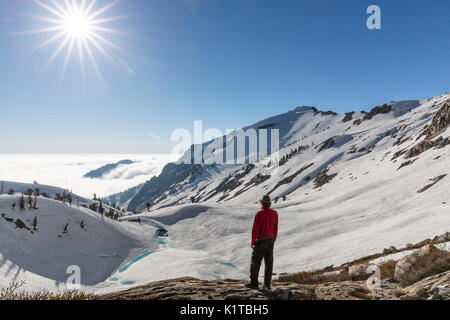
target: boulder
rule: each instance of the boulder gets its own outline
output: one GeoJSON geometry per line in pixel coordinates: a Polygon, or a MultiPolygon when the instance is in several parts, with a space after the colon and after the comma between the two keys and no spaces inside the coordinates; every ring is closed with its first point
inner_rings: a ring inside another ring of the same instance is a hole
{"type": "Polygon", "coordinates": [[[406,300],[415,300],[422,299],[435,300],[450,299],[450,271],[431,276],[411,285],[403,290],[403,296],[399,299],[406,300]]]}
{"type": "Polygon", "coordinates": [[[370,275],[367,270],[368,269],[368,265],[366,264],[360,264],[358,265],[354,265],[350,266],[348,270],[348,274],[351,279],[357,279],[366,278],[370,275]]]}
{"type": "Polygon", "coordinates": [[[391,246],[390,247],[383,250],[383,254],[392,254],[397,252],[398,250],[395,248],[397,247],[391,246]]]}
{"type": "Polygon", "coordinates": [[[450,253],[446,251],[441,250],[430,244],[423,247],[411,254],[398,261],[395,268],[394,278],[404,285],[406,285],[417,282],[427,276],[445,271],[445,270],[450,262],[450,253]]]}
{"type": "Polygon", "coordinates": [[[447,231],[445,234],[438,236],[437,236],[433,239],[433,243],[441,243],[445,242],[450,241],[450,235],[447,231]]]}

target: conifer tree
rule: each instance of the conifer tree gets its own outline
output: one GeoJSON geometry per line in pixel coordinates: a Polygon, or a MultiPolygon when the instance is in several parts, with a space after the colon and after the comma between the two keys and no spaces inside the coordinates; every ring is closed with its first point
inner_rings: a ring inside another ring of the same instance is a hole
{"type": "Polygon", "coordinates": [[[20,211],[25,210],[25,202],[23,194],[22,194],[21,198],[19,200],[19,209],[20,211]]]}
{"type": "Polygon", "coordinates": [[[35,217],[33,221],[33,231],[37,231],[37,217],[35,217]]]}
{"type": "Polygon", "coordinates": [[[28,199],[27,199],[28,201],[29,209],[32,209],[33,207],[33,201],[31,195],[28,195],[28,199]]]}
{"type": "Polygon", "coordinates": [[[35,195],[33,207],[33,209],[37,210],[38,209],[37,204],[37,196],[35,195]]]}

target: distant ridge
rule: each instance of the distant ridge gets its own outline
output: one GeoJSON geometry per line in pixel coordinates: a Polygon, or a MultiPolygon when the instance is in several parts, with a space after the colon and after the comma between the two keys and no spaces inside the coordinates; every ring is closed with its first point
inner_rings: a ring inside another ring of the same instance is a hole
{"type": "Polygon", "coordinates": [[[95,170],[93,170],[87,173],[83,176],[84,178],[99,179],[103,178],[106,175],[116,168],[121,165],[130,165],[136,162],[129,160],[122,160],[116,163],[110,164],[108,164],[103,166],[95,170]]]}

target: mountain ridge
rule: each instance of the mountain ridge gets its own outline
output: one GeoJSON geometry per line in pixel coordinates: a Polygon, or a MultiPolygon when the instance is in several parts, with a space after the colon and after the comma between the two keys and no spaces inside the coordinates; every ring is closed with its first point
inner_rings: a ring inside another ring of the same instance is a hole
{"type": "MultiPolygon", "coordinates": [[[[393,137],[408,129],[403,123],[408,120],[398,120],[412,114],[414,110],[436,99],[442,99],[449,94],[426,100],[415,100],[395,101],[375,107],[368,112],[352,112],[341,115],[331,111],[320,111],[316,108],[308,106],[298,107],[285,113],[273,116],[245,127],[241,130],[257,129],[280,129],[280,163],[285,164],[287,157],[290,161],[294,156],[312,148],[316,149],[320,145],[319,152],[338,148],[355,140],[359,128],[364,128],[363,134],[368,131],[376,131],[377,127],[371,126],[372,123],[391,121],[393,126],[388,131],[372,134],[369,142],[356,147],[352,150],[347,150],[357,158],[360,153],[373,150],[381,140],[388,135],[393,137]],[[299,141],[309,142],[304,144],[299,141]]],[[[201,201],[203,197],[198,193],[188,196],[187,194],[206,187],[206,178],[202,177],[202,173],[224,181],[233,169],[237,170],[244,165],[229,166],[206,163],[194,170],[190,167],[190,172],[196,171],[187,181],[175,180],[170,184],[170,178],[165,176],[167,170],[162,172],[160,176],[156,177],[144,184],[140,191],[129,203],[128,210],[133,211],[141,211],[145,210],[144,203],[150,202],[154,206],[160,204],[164,206],[190,202],[193,198],[201,201]],[[161,179],[165,181],[164,188],[155,188],[150,185],[160,183],[161,179]],[[177,197],[181,192],[185,193],[185,197],[177,197]],[[223,174],[217,174],[218,170],[223,174]]],[[[187,163],[192,159],[192,152],[187,152],[176,164],[187,163]]],[[[430,115],[424,115],[425,119],[418,119],[417,127],[432,119],[430,115]]],[[[188,177],[189,173],[185,171],[188,167],[180,167],[178,175],[188,177]]],[[[203,151],[216,141],[212,140],[204,143],[202,147],[203,151]]],[[[328,164],[332,163],[343,156],[343,154],[337,154],[328,164]]],[[[226,135],[217,139],[224,143],[229,139],[226,135]]],[[[399,145],[405,142],[400,140],[408,133],[401,133],[399,145]]],[[[323,165],[316,175],[322,172],[325,168],[323,165]]],[[[249,158],[249,152],[247,147],[245,157],[249,158]]],[[[221,152],[225,154],[224,148],[215,152],[221,152]]],[[[259,172],[260,176],[267,176],[261,172],[259,172]]],[[[175,164],[168,164],[172,169],[175,164]]]]}

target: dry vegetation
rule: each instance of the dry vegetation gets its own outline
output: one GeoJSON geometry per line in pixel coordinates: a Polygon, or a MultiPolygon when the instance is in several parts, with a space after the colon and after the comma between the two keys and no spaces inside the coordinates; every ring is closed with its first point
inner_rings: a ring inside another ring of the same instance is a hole
{"type": "Polygon", "coordinates": [[[290,274],[280,276],[278,279],[279,282],[291,282],[301,284],[309,284],[309,285],[326,283],[331,282],[340,282],[349,281],[364,280],[368,278],[366,276],[365,279],[357,279],[351,278],[346,270],[342,271],[331,271],[324,269],[325,270],[308,271],[290,274]]]}
{"type": "Polygon", "coordinates": [[[395,267],[397,263],[397,261],[392,260],[388,260],[379,265],[381,273],[381,279],[384,279],[393,278],[395,273],[395,267]]]}
{"type": "Polygon", "coordinates": [[[66,291],[62,293],[54,293],[46,291],[32,292],[25,292],[19,289],[26,283],[24,282],[12,282],[8,288],[2,288],[0,291],[0,301],[5,300],[37,300],[41,301],[58,300],[95,300],[99,298],[96,295],[75,290],[66,291]]]}

